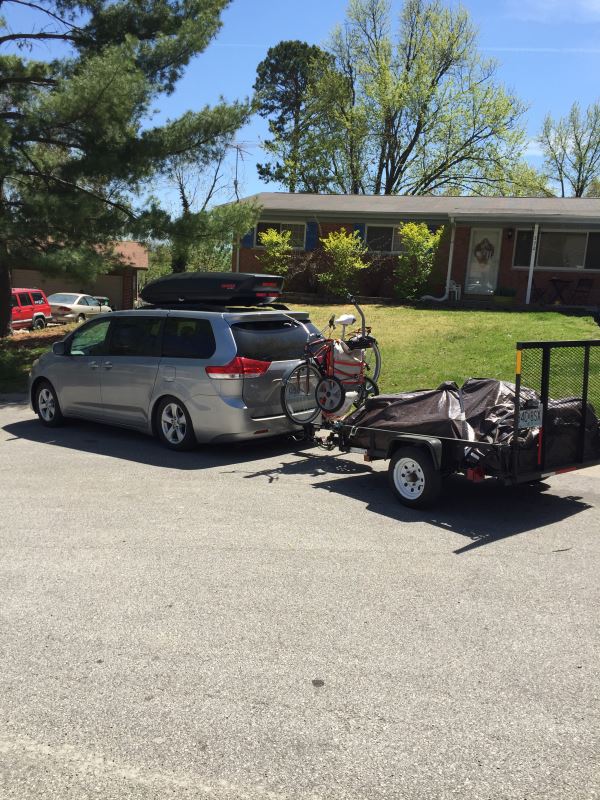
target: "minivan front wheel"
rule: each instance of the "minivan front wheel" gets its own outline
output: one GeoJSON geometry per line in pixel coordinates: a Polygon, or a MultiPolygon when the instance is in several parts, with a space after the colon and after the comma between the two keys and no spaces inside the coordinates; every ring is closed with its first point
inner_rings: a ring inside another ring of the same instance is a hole
{"type": "Polygon", "coordinates": [[[41,422],[48,427],[57,427],[63,424],[64,420],[55,390],[48,381],[41,381],[36,385],[35,396],[35,408],[41,422]]]}
{"type": "Polygon", "coordinates": [[[156,421],[156,426],[159,438],[164,445],[174,450],[188,450],[197,445],[190,416],[183,403],[175,398],[167,397],[160,402],[157,412],[156,421]]]}

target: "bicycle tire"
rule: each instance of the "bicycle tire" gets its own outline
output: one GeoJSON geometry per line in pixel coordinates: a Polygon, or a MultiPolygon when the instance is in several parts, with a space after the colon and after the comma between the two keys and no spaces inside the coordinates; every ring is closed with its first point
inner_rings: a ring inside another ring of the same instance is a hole
{"type": "Polygon", "coordinates": [[[371,347],[364,350],[364,358],[369,378],[373,381],[374,384],[377,384],[381,371],[381,353],[377,343],[378,342],[374,342],[371,347]],[[369,361],[369,353],[372,353],[373,358],[369,361]]]}
{"type": "Polygon", "coordinates": [[[316,388],[322,377],[321,372],[313,365],[305,362],[295,366],[283,379],[281,390],[281,405],[286,416],[292,423],[302,426],[310,425],[322,414],[316,398],[316,388]]]}
{"type": "Polygon", "coordinates": [[[368,398],[370,397],[379,395],[379,386],[370,378],[365,376],[365,382],[359,388],[359,393],[357,398],[354,403],[354,407],[358,409],[363,406],[368,398]]]}

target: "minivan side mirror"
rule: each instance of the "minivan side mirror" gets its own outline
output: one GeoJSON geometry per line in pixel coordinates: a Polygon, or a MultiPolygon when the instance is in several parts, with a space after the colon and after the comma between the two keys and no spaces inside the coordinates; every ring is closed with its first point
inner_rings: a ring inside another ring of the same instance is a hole
{"type": "Polygon", "coordinates": [[[67,351],[66,345],[64,341],[58,341],[53,344],[52,348],[53,354],[61,356],[66,355],[67,351]]]}

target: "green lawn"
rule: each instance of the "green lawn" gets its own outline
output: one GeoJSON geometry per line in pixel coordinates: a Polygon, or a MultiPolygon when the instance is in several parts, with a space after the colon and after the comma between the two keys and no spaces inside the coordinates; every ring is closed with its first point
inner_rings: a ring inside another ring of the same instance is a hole
{"type": "MultiPolygon", "coordinates": [[[[515,368],[515,344],[517,340],[572,339],[600,338],[600,330],[591,317],[569,317],[553,312],[532,312],[524,313],[485,311],[431,310],[373,305],[364,307],[367,320],[380,344],[383,361],[380,389],[387,392],[434,387],[444,380],[454,380],[460,384],[468,377],[494,377],[513,380],[515,368]]],[[[66,331],[63,327],[48,329],[40,333],[19,334],[0,342],[0,392],[17,392],[26,390],[28,372],[33,361],[55,341],[64,337],[66,331]]],[[[353,312],[350,306],[303,306],[295,307],[310,310],[312,320],[320,327],[324,327],[331,313],[353,312]]]]}
{"type": "MultiPolygon", "coordinates": [[[[382,351],[382,372],[379,382],[380,390],[385,392],[402,391],[434,387],[445,380],[454,380],[460,385],[467,377],[489,377],[514,380],[515,368],[515,345],[518,340],[600,339],[600,330],[591,317],[569,317],[553,312],[531,312],[523,313],[496,311],[448,310],[424,310],[407,307],[393,307],[372,305],[362,308],[382,351]]],[[[351,306],[299,306],[295,308],[310,310],[312,320],[321,328],[325,326],[331,313],[355,312],[351,306]]]]}

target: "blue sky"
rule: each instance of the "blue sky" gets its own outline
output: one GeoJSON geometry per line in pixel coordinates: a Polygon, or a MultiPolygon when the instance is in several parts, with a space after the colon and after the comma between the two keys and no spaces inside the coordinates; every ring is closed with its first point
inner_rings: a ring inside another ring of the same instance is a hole
{"type": "MultiPolygon", "coordinates": [[[[600,98],[600,0],[462,0],[479,30],[480,47],[484,53],[499,60],[499,77],[531,107],[527,115],[527,127],[531,142],[528,152],[533,163],[540,163],[534,139],[547,112],[557,115],[564,114],[576,99],[584,106],[600,98]]],[[[284,39],[301,39],[311,43],[324,44],[333,26],[344,19],[346,0],[234,0],[223,15],[223,26],[217,38],[202,55],[194,59],[173,95],[162,99],[156,120],[176,117],[185,110],[196,109],[223,96],[228,99],[243,98],[251,94],[257,64],[265,55],[269,47],[284,39]]],[[[240,132],[239,140],[247,154],[240,166],[240,188],[243,195],[281,187],[263,184],[256,175],[255,162],[261,159],[260,142],[267,134],[265,121],[257,119],[240,132]]],[[[393,12],[396,17],[402,6],[402,0],[391,0],[393,12]]],[[[233,175],[230,165],[228,179],[233,175]]]]}
{"type": "MultiPolygon", "coordinates": [[[[576,99],[585,107],[600,97],[600,0],[462,0],[479,30],[481,50],[500,61],[499,75],[530,107],[527,117],[527,128],[532,141],[529,150],[532,163],[539,163],[538,148],[533,141],[547,112],[557,115],[564,114],[576,99]]],[[[167,117],[216,99],[221,94],[227,98],[244,97],[251,93],[257,63],[264,57],[268,48],[283,39],[296,38],[324,45],[333,26],[344,19],[346,0],[234,0],[223,16],[223,28],[208,50],[194,61],[178,88],[177,93],[163,103],[162,111],[167,117]]],[[[242,194],[281,187],[265,185],[256,175],[255,162],[261,158],[260,142],[267,134],[265,122],[257,118],[240,133],[239,138],[248,153],[241,170],[242,194]]],[[[397,16],[402,6],[402,0],[392,0],[393,13],[397,16]]]]}

